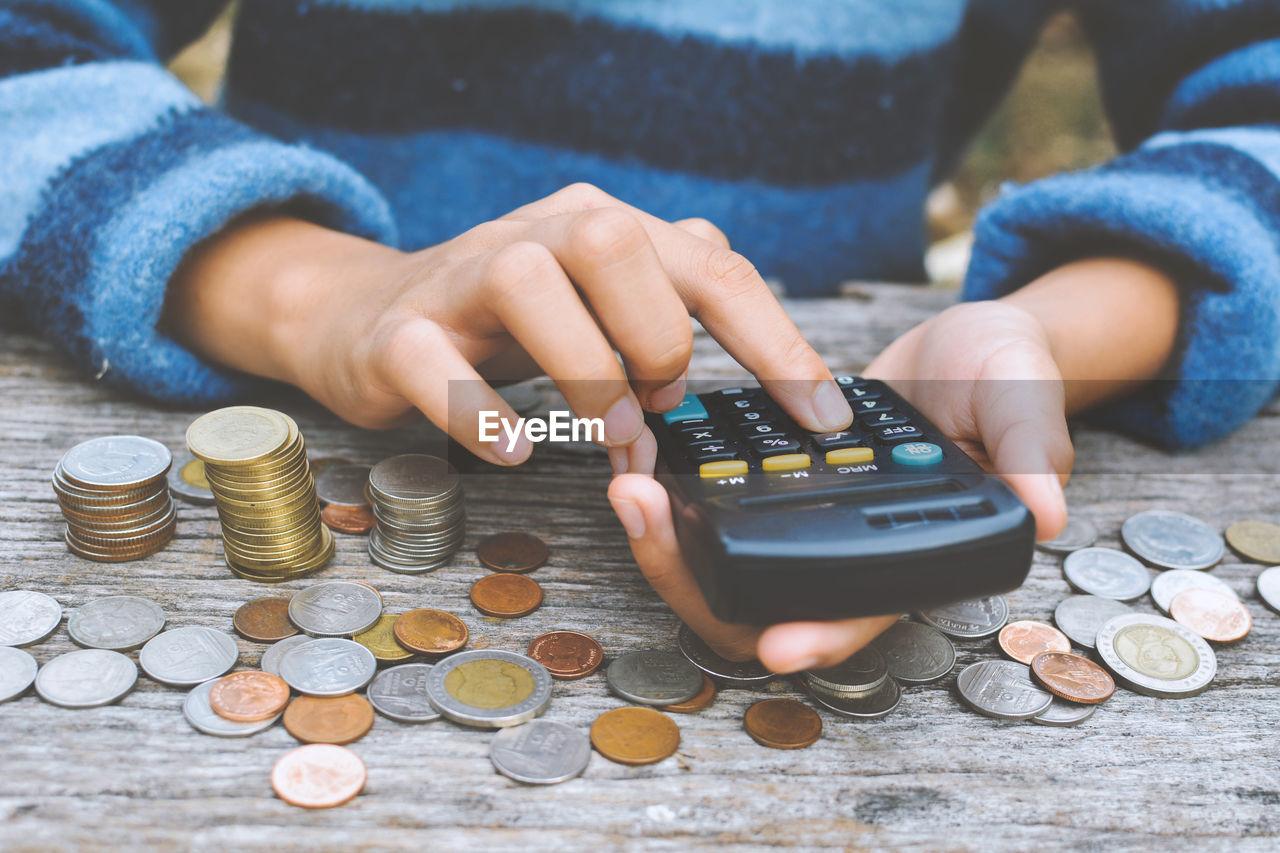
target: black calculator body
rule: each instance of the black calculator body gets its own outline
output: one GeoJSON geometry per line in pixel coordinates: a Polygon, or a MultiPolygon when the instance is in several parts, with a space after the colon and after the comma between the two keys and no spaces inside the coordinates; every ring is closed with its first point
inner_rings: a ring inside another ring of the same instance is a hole
{"type": "Polygon", "coordinates": [[[729,388],[688,396],[671,412],[646,416],[659,444],[658,477],[671,494],[673,517],[683,554],[715,615],[726,621],[765,624],[796,620],[842,618],[904,612],[1010,590],[1023,583],[1032,561],[1035,525],[1033,515],[1001,480],[985,472],[887,384],[854,376],[836,379],[855,413],[854,425],[839,433],[815,434],[803,430],[758,387],[729,388]]]}

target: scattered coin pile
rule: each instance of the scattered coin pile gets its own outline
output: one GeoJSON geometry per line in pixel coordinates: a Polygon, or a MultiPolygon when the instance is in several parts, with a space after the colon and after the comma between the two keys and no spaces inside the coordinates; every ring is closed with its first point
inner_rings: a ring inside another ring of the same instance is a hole
{"type": "Polygon", "coordinates": [[[404,454],[384,460],[370,470],[367,487],[376,522],[370,534],[369,555],[376,564],[392,571],[407,573],[427,572],[446,564],[461,544],[465,531],[465,516],[460,479],[457,472],[444,460],[424,454],[404,454]]]}
{"type": "Polygon", "coordinates": [[[173,462],[169,450],[157,442],[140,436],[120,435],[92,439],[72,447],[62,458],[54,471],[52,483],[66,524],[65,540],[69,551],[95,561],[114,562],[136,559],[156,552],[172,537],[176,524],[176,514],[165,478],[173,462]]]}
{"type": "Polygon", "coordinates": [[[273,410],[246,405],[216,410],[198,418],[187,430],[186,440],[191,453],[205,463],[204,474],[214,496],[221,524],[225,561],[234,573],[251,580],[274,582],[300,577],[325,565],[334,553],[334,535],[320,522],[320,510],[301,432],[291,417],[273,410]]]}

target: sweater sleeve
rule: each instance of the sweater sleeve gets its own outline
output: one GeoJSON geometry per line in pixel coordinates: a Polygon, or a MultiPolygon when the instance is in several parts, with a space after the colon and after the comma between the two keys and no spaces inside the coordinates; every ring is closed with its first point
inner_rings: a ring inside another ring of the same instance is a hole
{"type": "Polygon", "coordinates": [[[1280,128],[1280,5],[1270,0],[1083,0],[1080,14],[1099,54],[1104,98],[1122,155],[1096,168],[1006,189],[978,218],[973,259],[965,282],[964,299],[989,299],[1004,295],[1057,266],[1091,255],[1120,254],[1142,259],[1167,271],[1179,285],[1182,307],[1176,349],[1163,377],[1091,414],[1096,420],[1170,448],[1193,446],[1222,437],[1252,417],[1274,394],[1280,374],[1280,128]]]}
{"type": "Polygon", "coordinates": [[[167,283],[187,251],[241,214],[271,205],[330,227],[387,242],[396,240],[386,200],[362,176],[331,156],[300,145],[281,143],[207,108],[162,66],[160,57],[200,31],[220,4],[204,0],[0,0],[0,294],[87,372],[117,386],[168,401],[205,405],[232,398],[252,386],[248,377],[201,360],[158,328],[167,283]]]}

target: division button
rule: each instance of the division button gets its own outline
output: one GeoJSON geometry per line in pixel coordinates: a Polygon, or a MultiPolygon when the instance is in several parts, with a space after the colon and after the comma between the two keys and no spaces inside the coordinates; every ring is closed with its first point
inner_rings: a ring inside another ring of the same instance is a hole
{"type": "Polygon", "coordinates": [[[721,460],[702,463],[699,467],[699,477],[709,479],[748,474],[748,463],[741,460],[721,460]]]}
{"type": "Polygon", "coordinates": [[[901,465],[914,466],[927,466],[941,463],[943,456],[941,448],[934,444],[926,442],[912,442],[899,445],[893,448],[892,455],[893,461],[901,465]]]}
{"type": "Polygon", "coordinates": [[[790,471],[807,468],[811,465],[811,459],[807,454],[799,453],[791,453],[783,455],[773,456],[764,459],[762,464],[765,472],[772,472],[790,471]]]}
{"type": "Polygon", "coordinates": [[[871,448],[861,447],[852,447],[827,451],[825,458],[826,463],[830,465],[844,465],[868,463],[874,461],[874,452],[871,448]]]}

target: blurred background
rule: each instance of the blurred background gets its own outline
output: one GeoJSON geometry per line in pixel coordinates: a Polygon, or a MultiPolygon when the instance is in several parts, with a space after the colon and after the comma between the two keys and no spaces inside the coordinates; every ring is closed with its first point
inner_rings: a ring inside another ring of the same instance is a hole
{"type": "MultiPolygon", "coordinates": [[[[927,209],[933,245],[926,262],[932,281],[953,286],[961,278],[968,261],[969,233],[976,211],[996,193],[1002,181],[1026,182],[1056,172],[1081,168],[1107,159],[1115,152],[1100,104],[1093,56],[1073,16],[1065,12],[1050,21],[1006,100],[983,129],[955,176],[932,193],[927,209]]],[[[170,69],[207,102],[216,97],[230,43],[230,22],[236,5],[234,1],[205,35],[173,60],[170,69]]]]}

